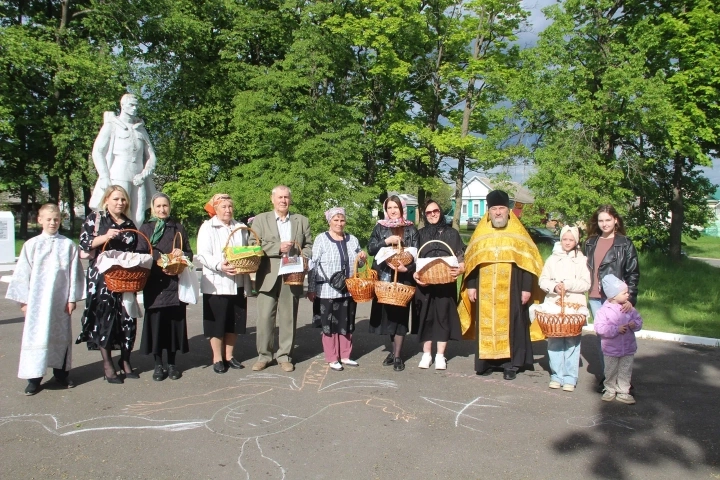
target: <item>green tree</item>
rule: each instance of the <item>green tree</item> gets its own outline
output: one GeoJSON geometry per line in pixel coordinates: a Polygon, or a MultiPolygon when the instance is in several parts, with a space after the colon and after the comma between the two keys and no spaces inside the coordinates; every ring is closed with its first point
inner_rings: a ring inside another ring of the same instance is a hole
{"type": "Polygon", "coordinates": [[[41,182],[47,183],[50,201],[59,202],[63,184],[73,212],[75,188],[73,182],[82,183],[87,167],[87,156],[104,110],[122,91],[122,69],[112,56],[110,47],[100,38],[91,36],[87,25],[93,21],[87,17],[92,5],[90,1],[71,2],[64,0],[55,2],[37,1],[23,1],[3,2],[0,20],[0,68],[4,73],[0,78],[0,110],[9,113],[0,132],[0,150],[2,187],[20,195],[22,207],[20,238],[27,236],[28,199],[41,189],[41,182]]]}
{"type": "Polygon", "coordinates": [[[612,203],[628,217],[631,234],[641,245],[667,247],[669,239],[675,238],[671,250],[679,255],[680,232],[691,232],[692,221],[703,223],[701,199],[709,183],[693,168],[705,162],[712,145],[714,121],[708,114],[717,88],[712,84],[711,69],[700,59],[717,50],[717,30],[712,26],[714,19],[705,5],[694,21],[697,31],[692,38],[697,43],[692,49],[707,48],[696,56],[684,51],[691,42],[687,34],[691,29],[677,27],[678,14],[691,5],[686,4],[681,8],[641,1],[571,0],[545,10],[553,24],[541,34],[537,47],[525,52],[521,81],[514,85],[514,98],[526,121],[524,127],[537,138],[533,156],[537,171],[528,183],[536,194],[537,207],[560,216],[567,222],[587,220],[600,203],[612,203]],[[683,219],[682,203],[689,206],[693,218],[683,219]],[[700,28],[698,17],[711,19],[707,28],[700,28]],[[680,61],[691,56],[695,61],[680,61]],[[703,93],[703,85],[711,86],[703,93]]]}

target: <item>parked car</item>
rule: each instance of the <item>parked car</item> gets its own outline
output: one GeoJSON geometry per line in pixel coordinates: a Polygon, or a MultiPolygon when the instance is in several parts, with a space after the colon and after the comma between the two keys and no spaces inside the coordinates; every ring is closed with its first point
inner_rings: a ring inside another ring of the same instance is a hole
{"type": "Polygon", "coordinates": [[[445,221],[448,225],[452,225],[453,219],[453,215],[444,215],[445,219],[445,221]]]}
{"type": "Polygon", "coordinates": [[[537,245],[543,244],[547,245],[551,247],[557,242],[561,239],[550,230],[546,228],[538,227],[527,227],[527,231],[533,240],[537,245]]]}
{"type": "Polygon", "coordinates": [[[474,230],[477,226],[479,222],[481,219],[478,217],[472,217],[467,219],[467,230],[474,230]]]}

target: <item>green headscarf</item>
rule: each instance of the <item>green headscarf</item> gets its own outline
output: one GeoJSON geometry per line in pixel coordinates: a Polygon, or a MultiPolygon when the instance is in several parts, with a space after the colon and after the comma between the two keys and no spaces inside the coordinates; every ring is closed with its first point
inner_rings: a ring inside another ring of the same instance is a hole
{"type": "MultiPolygon", "coordinates": [[[[155,225],[154,230],[150,238],[150,244],[155,247],[164,234],[166,224],[165,220],[152,215],[149,220],[150,222],[155,221],[155,225]]],[[[154,201],[158,198],[164,198],[168,200],[168,204],[170,204],[170,198],[165,194],[159,192],[152,196],[151,203],[151,207],[155,206],[154,205],[154,201]]]]}

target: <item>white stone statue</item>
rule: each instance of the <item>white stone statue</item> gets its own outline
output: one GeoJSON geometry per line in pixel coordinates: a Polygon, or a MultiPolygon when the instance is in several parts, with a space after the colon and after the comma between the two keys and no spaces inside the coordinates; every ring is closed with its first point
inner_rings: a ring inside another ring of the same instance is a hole
{"type": "Polygon", "coordinates": [[[95,210],[103,207],[99,204],[107,187],[111,185],[121,185],[128,192],[130,201],[130,218],[139,229],[150,200],[156,191],[152,177],[156,164],[156,155],[142,120],[136,117],[138,101],[133,94],[125,94],[121,99],[121,112],[118,117],[112,112],[105,112],[103,125],[93,145],[92,158],[99,177],[93,191],[89,206],[95,210]]]}

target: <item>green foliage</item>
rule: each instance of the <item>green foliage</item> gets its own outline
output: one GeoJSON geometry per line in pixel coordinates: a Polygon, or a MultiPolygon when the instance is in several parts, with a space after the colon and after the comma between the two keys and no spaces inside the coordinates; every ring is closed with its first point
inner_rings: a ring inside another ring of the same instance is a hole
{"type": "Polygon", "coordinates": [[[612,203],[627,217],[630,234],[642,243],[679,254],[680,234],[692,232],[691,225],[704,225],[707,220],[703,199],[712,187],[695,167],[708,164],[708,153],[717,151],[719,134],[717,109],[718,81],[713,65],[717,65],[719,48],[717,7],[711,2],[704,1],[663,4],[637,1],[620,4],[608,1],[569,0],[564,3],[546,8],[546,14],[553,22],[541,35],[537,47],[523,52],[523,67],[519,80],[512,85],[512,95],[524,118],[524,129],[537,137],[533,152],[536,174],[527,182],[536,194],[537,208],[565,222],[586,221],[599,204],[612,203]]]}

